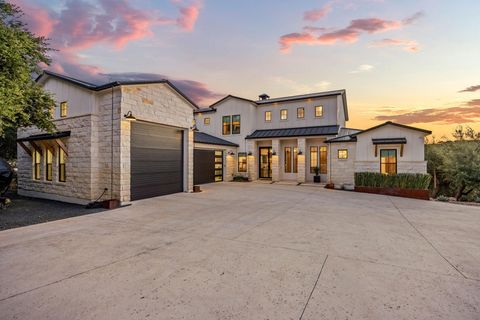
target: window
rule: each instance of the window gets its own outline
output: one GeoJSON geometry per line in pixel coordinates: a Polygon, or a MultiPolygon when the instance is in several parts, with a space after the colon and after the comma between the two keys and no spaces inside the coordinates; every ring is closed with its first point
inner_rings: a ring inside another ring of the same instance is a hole
{"type": "Polygon", "coordinates": [[[327,172],[327,147],[325,146],[321,146],[320,149],[320,173],[322,174],[326,174],[327,172]]]}
{"type": "Polygon", "coordinates": [[[67,156],[63,149],[59,148],[59,153],[58,151],[59,157],[59,163],[58,161],[59,169],[59,181],[61,182],[65,182],[66,180],[66,160],[67,156]]]}
{"type": "Polygon", "coordinates": [[[240,119],[240,115],[233,115],[232,118],[232,134],[240,134],[240,123],[241,123],[240,119]]]}
{"type": "Polygon", "coordinates": [[[310,173],[315,173],[315,167],[319,166],[318,165],[318,147],[314,146],[316,147],[310,147],[310,173]]]}
{"type": "Polygon", "coordinates": [[[297,118],[302,119],[304,118],[305,114],[305,109],[302,107],[298,108],[297,109],[297,118]]]}
{"type": "Polygon", "coordinates": [[[288,116],[288,111],[287,109],[284,109],[280,110],[280,119],[283,120],[287,120],[288,116]]]}
{"type": "Polygon", "coordinates": [[[204,125],[210,125],[210,118],[204,118],[204,125]]]}
{"type": "Polygon", "coordinates": [[[41,176],[40,170],[41,162],[41,155],[39,151],[35,150],[33,154],[34,155],[33,164],[33,178],[36,180],[40,180],[41,176]]]}
{"type": "Polygon", "coordinates": [[[294,147],[293,150],[294,150],[293,163],[293,173],[297,173],[298,171],[298,148],[294,147]]]}
{"type": "Polygon", "coordinates": [[[243,152],[242,153],[238,153],[238,172],[247,172],[247,154],[243,152]]]}
{"type": "Polygon", "coordinates": [[[223,124],[222,133],[224,135],[230,135],[231,133],[231,116],[223,116],[222,120],[223,124]]]}
{"type": "Polygon", "coordinates": [[[215,182],[218,182],[223,181],[223,151],[221,150],[215,150],[215,182]]]}
{"type": "Polygon", "coordinates": [[[346,149],[339,149],[338,152],[338,159],[348,159],[348,150],[346,149]]]}
{"type": "Polygon", "coordinates": [[[284,150],[284,171],[285,173],[289,173],[292,171],[291,160],[292,160],[291,147],[285,147],[284,150]]]}
{"type": "Polygon", "coordinates": [[[322,117],[323,115],[323,106],[316,106],[315,109],[315,117],[322,117]]]}
{"type": "Polygon", "coordinates": [[[381,150],[380,151],[380,165],[381,173],[383,174],[387,174],[389,175],[398,173],[397,172],[397,150],[395,149],[383,149],[381,150]]]}
{"type": "Polygon", "coordinates": [[[265,111],[265,118],[264,116],[265,122],[271,122],[271,111],[265,111]]]}
{"type": "Polygon", "coordinates": [[[53,154],[51,150],[52,149],[47,148],[46,151],[46,180],[48,181],[52,181],[52,176],[53,154]]]}
{"type": "Polygon", "coordinates": [[[67,115],[68,104],[67,101],[65,101],[60,103],[60,116],[62,117],[66,117],[67,115]]]}

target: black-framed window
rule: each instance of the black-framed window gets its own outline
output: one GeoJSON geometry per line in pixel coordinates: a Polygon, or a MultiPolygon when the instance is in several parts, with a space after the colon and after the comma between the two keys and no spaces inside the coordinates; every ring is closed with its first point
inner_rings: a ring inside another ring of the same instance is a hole
{"type": "Polygon", "coordinates": [[[382,174],[389,174],[389,175],[398,173],[397,172],[397,150],[395,149],[381,149],[380,152],[380,170],[382,174]]]}
{"type": "Polygon", "coordinates": [[[265,111],[264,116],[265,123],[266,122],[271,122],[271,111],[265,111]]]}
{"type": "Polygon", "coordinates": [[[348,159],[348,149],[339,149],[337,153],[337,155],[338,159],[339,159],[343,160],[348,159]]]}
{"type": "Polygon", "coordinates": [[[46,166],[45,164],[46,172],[46,180],[48,181],[52,181],[53,175],[53,154],[50,148],[47,148],[46,151],[46,166]]]}
{"type": "Polygon", "coordinates": [[[247,172],[247,153],[243,152],[239,152],[241,153],[238,153],[238,172],[247,172]]]}
{"type": "Polygon", "coordinates": [[[223,151],[221,150],[215,150],[215,182],[218,182],[223,181],[223,151]]]}
{"type": "Polygon", "coordinates": [[[310,173],[315,173],[315,167],[318,167],[318,147],[314,146],[311,146],[310,149],[310,173]]]}
{"type": "Polygon", "coordinates": [[[225,135],[230,135],[231,133],[231,116],[223,116],[222,119],[222,134],[225,135]]]}
{"type": "Polygon", "coordinates": [[[319,105],[321,106],[316,106],[315,109],[315,117],[322,117],[323,115],[323,106],[319,105]]]}
{"type": "Polygon", "coordinates": [[[39,151],[35,150],[34,149],[33,156],[33,178],[36,180],[40,180],[41,178],[41,154],[39,151]]]}
{"type": "Polygon", "coordinates": [[[281,109],[280,112],[280,119],[283,120],[287,120],[288,118],[288,109],[281,109]]]}
{"type": "Polygon", "coordinates": [[[240,115],[233,115],[232,118],[232,134],[240,134],[241,120],[241,119],[240,115]]]}
{"type": "Polygon", "coordinates": [[[303,119],[305,116],[305,111],[304,107],[301,107],[297,108],[297,118],[299,119],[303,119]]]}
{"type": "Polygon", "coordinates": [[[60,103],[60,117],[67,117],[68,107],[68,102],[66,101],[64,101],[60,103]]]}
{"type": "Polygon", "coordinates": [[[290,173],[292,170],[292,152],[291,147],[285,147],[284,150],[284,172],[286,173],[290,173]]]}
{"type": "Polygon", "coordinates": [[[320,146],[319,150],[320,152],[320,156],[319,160],[320,164],[320,173],[322,174],[326,174],[327,172],[327,147],[325,146],[320,146]]]}
{"type": "Polygon", "coordinates": [[[298,171],[298,149],[299,148],[295,147],[293,149],[293,173],[297,173],[298,171]]]}
{"type": "Polygon", "coordinates": [[[66,182],[66,166],[67,156],[63,149],[61,148],[59,148],[59,150],[58,155],[59,153],[58,161],[58,165],[59,173],[58,180],[61,182],[66,182]]]}
{"type": "Polygon", "coordinates": [[[204,125],[210,125],[210,119],[211,118],[208,117],[204,118],[204,125]]]}

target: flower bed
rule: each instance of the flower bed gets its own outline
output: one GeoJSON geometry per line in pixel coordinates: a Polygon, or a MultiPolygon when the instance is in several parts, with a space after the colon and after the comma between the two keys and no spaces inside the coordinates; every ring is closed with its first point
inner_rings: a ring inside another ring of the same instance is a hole
{"type": "Polygon", "coordinates": [[[355,191],[360,192],[385,195],[394,196],[426,200],[429,200],[429,190],[413,189],[386,188],[376,187],[369,187],[355,186],[355,191]]]}

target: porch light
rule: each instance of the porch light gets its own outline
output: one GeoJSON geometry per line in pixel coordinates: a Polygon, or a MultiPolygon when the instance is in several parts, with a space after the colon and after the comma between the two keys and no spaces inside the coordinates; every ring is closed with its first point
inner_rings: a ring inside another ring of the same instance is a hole
{"type": "Polygon", "coordinates": [[[248,153],[248,156],[252,156],[253,154],[250,150],[248,153]]]}
{"type": "Polygon", "coordinates": [[[132,111],[128,111],[124,116],[125,120],[128,121],[136,121],[136,117],[133,116],[132,111]]]}
{"type": "Polygon", "coordinates": [[[298,152],[298,155],[302,155],[303,153],[300,149],[298,152]]]}
{"type": "Polygon", "coordinates": [[[233,156],[236,154],[232,151],[228,151],[228,155],[233,156]]]}

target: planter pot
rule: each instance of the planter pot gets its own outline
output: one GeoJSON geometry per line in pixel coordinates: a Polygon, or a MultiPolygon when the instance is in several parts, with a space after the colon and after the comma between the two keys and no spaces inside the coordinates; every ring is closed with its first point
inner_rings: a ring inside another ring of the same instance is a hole
{"type": "Polygon", "coordinates": [[[355,186],[355,191],[360,192],[378,194],[393,196],[403,197],[410,198],[425,200],[429,200],[429,190],[408,189],[390,188],[366,187],[355,186]]]}
{"type": "Polygon", "coordinates": [[[108,209],[114,209],[119,207],[120,205],[120,201],[117,199],[111,199],[107,200],[104,200],[102,203],[103,208],[108,209]]]}
{"type": "Polygon", "coordinates": [[[320,183],[321,181],[320,180],[320,176],[314,176],[314,183],[320,183]]]}
{"type": "Polygon", "coordinates": [[[201,189],[199,185],[194,185],[193,188],[193,192],[196,193],[201,192],[201,189]]]}
{"type": "Polygon", "coordinates": [[[334,184],[332,183],[327,183],[325,186],[325,188],[330,189],[334,189],[334,184]]]}

